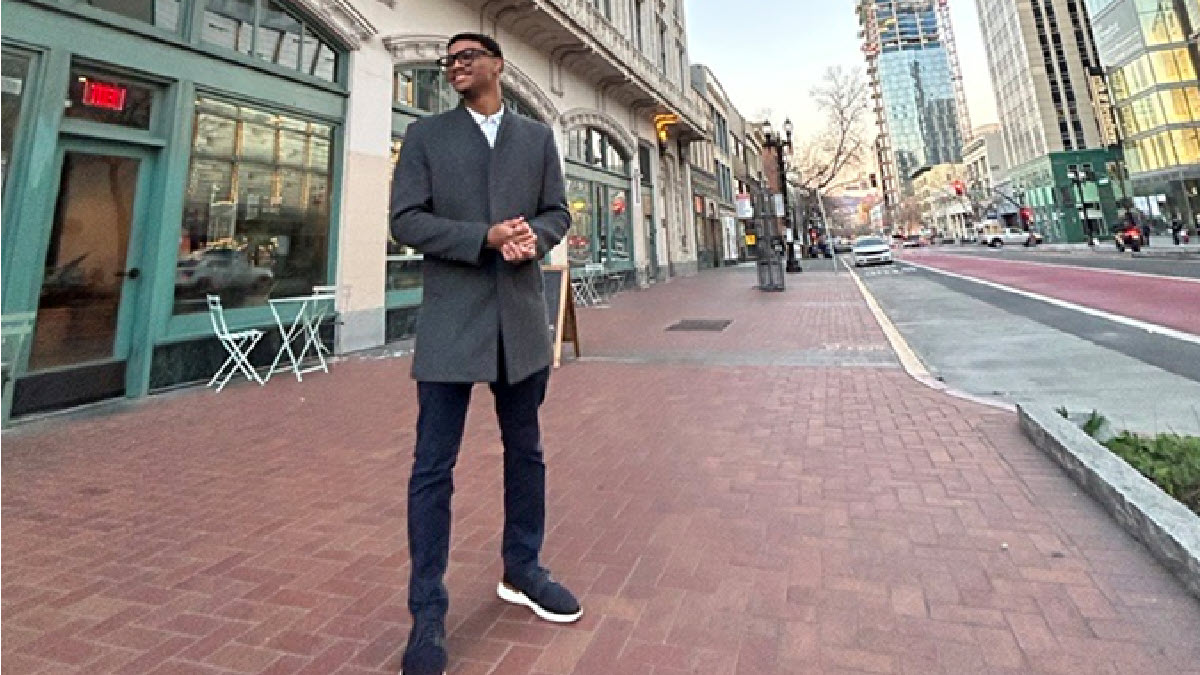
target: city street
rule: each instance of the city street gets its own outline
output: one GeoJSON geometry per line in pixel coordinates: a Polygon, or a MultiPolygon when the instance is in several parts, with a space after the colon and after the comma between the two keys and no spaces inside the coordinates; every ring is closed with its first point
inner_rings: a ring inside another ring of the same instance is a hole
{"type": "Polygon", "coordinates": [[[1015,402],[1032,401],[1083,413],[1095,409],[1110,418],[1117,427],[1149,432],[1172,430],[1182,433],[1200,433],[1200,300],[1199,263],[1193,260],[1163,261],[1085,253],[1067,254],[939,248],[903,251],[895,267],[861,270],[863,280],[931,373],[960,390],[1015,402]]]}
{"type": "MultiPolygon", "coordinates": [[[[724,269],[620,294],[606,307],[580,309],[583,360],[568,360],[553,376],[543,416],[551,498],[544,562],[580,595],[586,613],[578,625],[551,626],[495,599],[502,505],[499,441],[486,388],[477,388],[456,476],[455,517],[449,578],[451,672],[457,675],[730,675],[830,673],[1064,673],[1097,674],[1200,673],[1200,604],[1020,431],[1014,414],[930,389],[905,373],[849,273],[822,271],[813,263],[781,293],[758,292],[753,268],[724,269]],[[665,331],[683,318],[730,321],[720,332],[665,331]]],[[[326,374],[274,379],[264,387],[237,382],[218,395],[201,387],[28,423],[5,433],[3,460],[3,656],[6,673],[396,673],[407,630],[404,490],[416,412],[408,358],[391,350],[342,358],[326,374]]]]}

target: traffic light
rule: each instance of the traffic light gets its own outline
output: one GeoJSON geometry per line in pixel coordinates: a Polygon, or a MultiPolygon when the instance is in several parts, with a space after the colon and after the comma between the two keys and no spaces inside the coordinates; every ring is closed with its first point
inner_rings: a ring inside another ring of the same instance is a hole
{"type": "Polygon", "coordinates": [[[1027,226],[1032,224],[1033,220],[1033,209],[1029,207],[1021,207],[1020,211],[1020,215],[1022,223],[1027,226]]]}
{"type": "Polygon", "coordinates": [[[962,180],[955,180],[952,184],[953,188],[955,192],[956,196],[965,196],[965,186],[962,180]]]}

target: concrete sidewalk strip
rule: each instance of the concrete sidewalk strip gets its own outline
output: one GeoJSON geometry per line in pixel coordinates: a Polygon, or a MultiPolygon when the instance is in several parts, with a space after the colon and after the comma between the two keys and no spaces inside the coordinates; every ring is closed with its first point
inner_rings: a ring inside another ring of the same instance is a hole
{"type": "MultiPolygon", "coordinates": [[[[849,275],[807,271],[789,278],[787,293],[755,292],[753,270],[721,270],[617,295],[606,310],[579,310],[586,361],[568,361],[553,376],[543,416],[550,488],[545,564],[580,595],[586,614],[575,626],[551,626],[495,599],[502,514],[501,451],[489,394],[478,387],[456,475],[455,517],[449,576],[451,673],[462,675],[861,673],[1200,673],[1200,603],[1023,435],[1014,415],[924,388],[901,369],[849,275]],[[665,331],[683,318],[731,320],[721,333],[665,331]]],[[[404,496],[416,411],[406,358],[344,359],[322,377],[175,395],[121,412],[27,424],[3,435],[3,660],[6,673],[395,673],[408,627],[404,496]]]]}

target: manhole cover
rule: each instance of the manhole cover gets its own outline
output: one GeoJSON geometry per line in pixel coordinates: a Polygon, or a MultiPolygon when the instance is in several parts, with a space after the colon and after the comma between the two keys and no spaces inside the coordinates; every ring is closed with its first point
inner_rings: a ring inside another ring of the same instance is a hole
{"type": "Polygon", "coordinates": [[[699,331],[718,332],[723,331],[726,327],[732,323],[732,320],[720,319],[684,319],[668,327],[666,331],[699,331]]]}

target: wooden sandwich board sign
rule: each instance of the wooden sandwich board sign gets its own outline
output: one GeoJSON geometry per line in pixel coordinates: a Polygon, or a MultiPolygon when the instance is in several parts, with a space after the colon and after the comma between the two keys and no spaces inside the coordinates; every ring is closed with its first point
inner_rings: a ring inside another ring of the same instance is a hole
{"type": "Polygon", "coordinates": [[[548,265],[542,267],[543,272],[548,321],[553,345],[553,367],[558,368],[561,364],[562,346],[564,341],[569,341],[573,344],[575,357],[579,358],[580,354],[575,308],[571,291],[569,267],[564,265],[548,265]]]}

